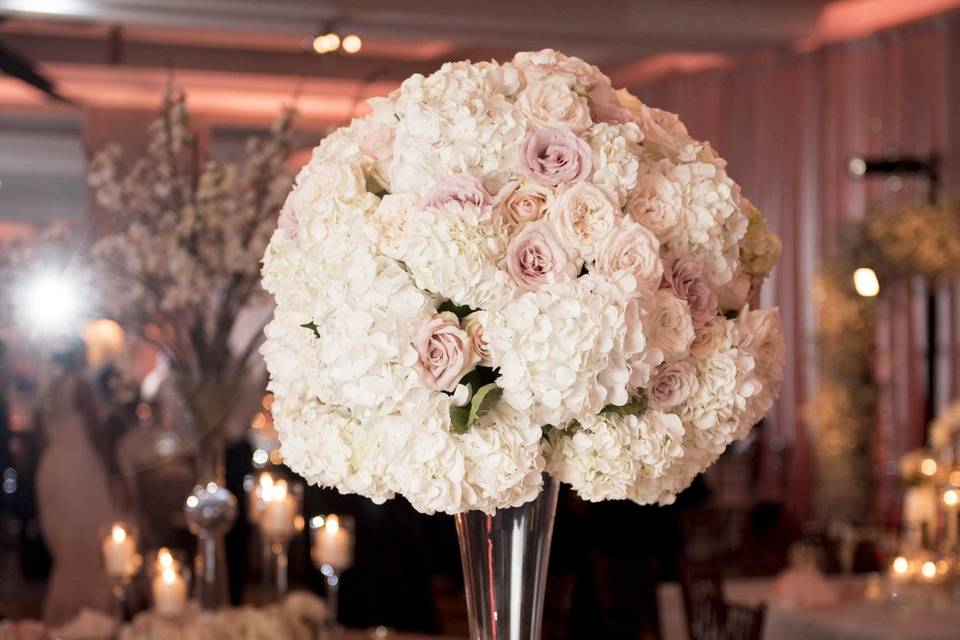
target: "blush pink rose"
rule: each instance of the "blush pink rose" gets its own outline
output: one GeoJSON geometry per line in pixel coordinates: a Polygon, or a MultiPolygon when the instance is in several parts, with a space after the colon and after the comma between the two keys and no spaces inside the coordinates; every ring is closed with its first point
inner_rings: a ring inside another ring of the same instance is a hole
{"type": "Polygon", "coordinates": [[[421,207],[440,207],[448,203],[453,202],[462,205],[473,205],[480,209],[488,208],[492,202],[492,197],[477,178],[468,174],[458,174],[440,179],[424,197],[421,203],[421,207]]]}
{"type": "Polygon", "coordinates": [[[704,323],[695,327],[694,339],[690,346],[690,352],[693,357],[701,359],[706,358],[715,353],[723,349],[726,338],[726,321],[717,316],[704,323]]]}
{"type": "Polygon", "coordinates": [[[609,85],[601,84],[592,88],[588,95],[591,119],[595,122],[603,122],[613,124],[625,124],[634,121],[634,116],[619,103],[615,90],[609,85]]]}
{"type": "Polygon", "coordinates": [[[718,305],[717,295],[703,276],[703,267],[698,261],[682,258],[675,261],[666,277],[677,296],[687,301],[693,321],[698,324],[704,323],[717,315],[718,305]]]}
{"type": "Polygon", "coordinates": [[[550,229],[542,221],[527,225],[509,241],[506,254],[506,270],[518,287],[527,291],[534,291],[544,285],[572,279],[576,274],[576,266],[550,229]]]}
{"type": "Polygon", "coordinates": [[[475,366],[476,360],[471,345],[471,340],[467,333],[460,328],[459,320],[453,312],[441,312],[436,314],[418,330],[414,338],[414,347],[418,354],[417,368],[428,387],[440,391],[453,391],[461,378],[475,366]]]}
{"type": "Polygon", "coordinates": [[[636,293],[644,290],[652,292],[658,289],[663,275],[663,264],[659,254],[660,244],[655,235],[644,226],[631,222],[622,225],[611,234],[601,249],[596,259],[596,266],[599,272],[609,275],[622,271],[630,273],[636,281],[636,293]]]}
{"type": "Polygon", "coordinates": [[[573,183],[581,181],[589,176],[592,166],[592,152],[589,144],[566,128],[540,128],[530,133],[522,144],[520,166],[522,171],[544,185],[554,187],[564,183],[573,183]]]}
{"type": "Polygon", "coordinates": [[[667,411],[676,407],[684,402],[697,391],[699,384],[694,367],[690,363],[683,361],[677,361],[666,364],[657,371],[651,380],[648,395],[649,406],[658,411],[667,411]]]}

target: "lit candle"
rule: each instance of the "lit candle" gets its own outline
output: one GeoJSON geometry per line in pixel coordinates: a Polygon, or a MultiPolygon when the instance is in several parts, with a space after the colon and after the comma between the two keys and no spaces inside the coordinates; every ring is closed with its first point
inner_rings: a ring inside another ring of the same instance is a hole
{"type": "Polygon", "coordinates": [[[920,573],[923,579],[928,582],[932,582],[937,578],[938,574],[936,563],[928,560],[923,562],[920,567],[920,573]]]}
{"type": "Polygon", "coordinates": [[[123,578],[128,577],[131,571],[136,553],[136,542],[133,536],[128,533],[121,524],[117,523],[112,526],[110,533],[102,542],[102,550],[104,561],[104,565],[107,575],[112,578],[123,578]]]}
{"type": "Polygon", "coordinates": [[[152,591],[154,607],[158,614],[168,616],[175,616],[180,614],[184,611],[187,600],[187,580],[174,569],[171,561],[171,566],[160,569],[152,582],[152,591]]]}
{"type": "Polygon", "coordinates": [[[953,488],[944,492],[943,499],[946,509],[946,542],[948,549],[952,549],[956,546],[958,538],[958,505],[960,505],[960,493],[953,488]]]}
{"type": "Polygon", "coordinates": [[[313,548],[314,560],[322,565],[328,565],[338,573],[352,566],[352,540],[351,533],[348,529],[340,527],[338,515],[330,514],[315,532],[313,548]]]}
{"type": "Polygon", "coordinates": [[[271,538],[289,538],[295,533],[295,518],[298,510],[296,496],[288,490],[287,482],[282,479],[268,485],[264,485],[262,494],[263,504],[259,522],[264,535],[271,538]]]}
{"type": "Polygon", "coordinates": [[[895,582],[904,582],[910,577],[911,565],[910,561],[905,556],[898,556],[893,561],[891,565],[891,576],[895,582]]]}
{"type": "Polygon", "coordinates": [[[273,485],[273,476],[268,472],[265,471],[260,473],[254,486],[248,495],[248,518],[250,522],[255,523],[259,522],[263,506],[263,495],[265,490],[269,492],[273,485]]]}

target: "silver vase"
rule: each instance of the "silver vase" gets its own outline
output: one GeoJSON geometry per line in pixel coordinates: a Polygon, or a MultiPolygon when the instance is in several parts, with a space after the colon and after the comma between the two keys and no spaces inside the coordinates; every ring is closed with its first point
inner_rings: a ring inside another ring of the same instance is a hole
{"type": "Polygon", "coordinates": [[[540,638],[550,549],[559,484],[553,477],[545,474],[543,490],[536,499],[518,507],[498,510],[493,516],[475,510],[455,516],[464,574],[471,640],[536,640],[540,638]]]}
{"type": "Polygon", "coordinates": [[[225,536],[235,523],[237,512],[237,502],[235,496],[226,488],[224,461],[224,440],[215,432],[205,436],[199,444],[197,455],[197,483],[185,504],[185,514],[189,529],[198,539],[197,550],[194,562],[195,579],[194,594],[200,606],[205,609],[218,609],[229,605],[229,596],[225,536]]]}

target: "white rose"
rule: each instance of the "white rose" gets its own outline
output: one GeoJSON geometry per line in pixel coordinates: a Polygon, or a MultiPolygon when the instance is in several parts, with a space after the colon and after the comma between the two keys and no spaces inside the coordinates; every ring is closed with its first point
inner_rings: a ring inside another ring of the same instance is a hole
{"type": "Polygon", "coordinates": [[[297,214],[306,215],[312,212],[315,205],[318,201],[326,197],[335,197],[343,199],[359,195],[365,191],[364,179],[360,169],[349,165],[330,161],[313,161],[302,169],[297,178],[297,185],[293,193],[293,204],[297,214]]]}
{"type": "Polygon", "coordinates": [[[382,199],[373,216],[373,223],[377,233],[377,245],[381,252],[388,256],[399,259],[402,257],[402,250],[401,243],[407,224],[410,212],[417,209],[417,197],[411,194],[386,194],[382,199]]]}
{"type": "Polygon", "coordinates": [[[592,124],[587,100],[573,91],[565,85],[559,83],[535,81],[530,83],[522,92],[518,101],[519,108],[531,119],[544,127],[566,127],[577,133],[584,131],[592,124]]]}
{"type": "Polygon", "coordinates": [[[547,217],[561,243],[568,247],[576,250],[583,259],[592,260],[613,230],[617,216],[618,209],[602,189],[588,183],[580,182],[563,191],[555,201],[547,217]]]}

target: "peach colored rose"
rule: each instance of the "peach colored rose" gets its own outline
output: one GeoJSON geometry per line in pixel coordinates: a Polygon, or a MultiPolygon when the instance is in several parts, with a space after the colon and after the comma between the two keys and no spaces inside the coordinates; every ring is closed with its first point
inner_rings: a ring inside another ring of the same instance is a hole
{"type": "Polygon", "coordinates": [[[549,203],[552,199],[554,193],[549,189],[532,181],[521,182],[514,181],[507,184],[500,192],[497,197],[501,218],[509,224],[519,224],[536,221],[545,215],[549,203]]]}

